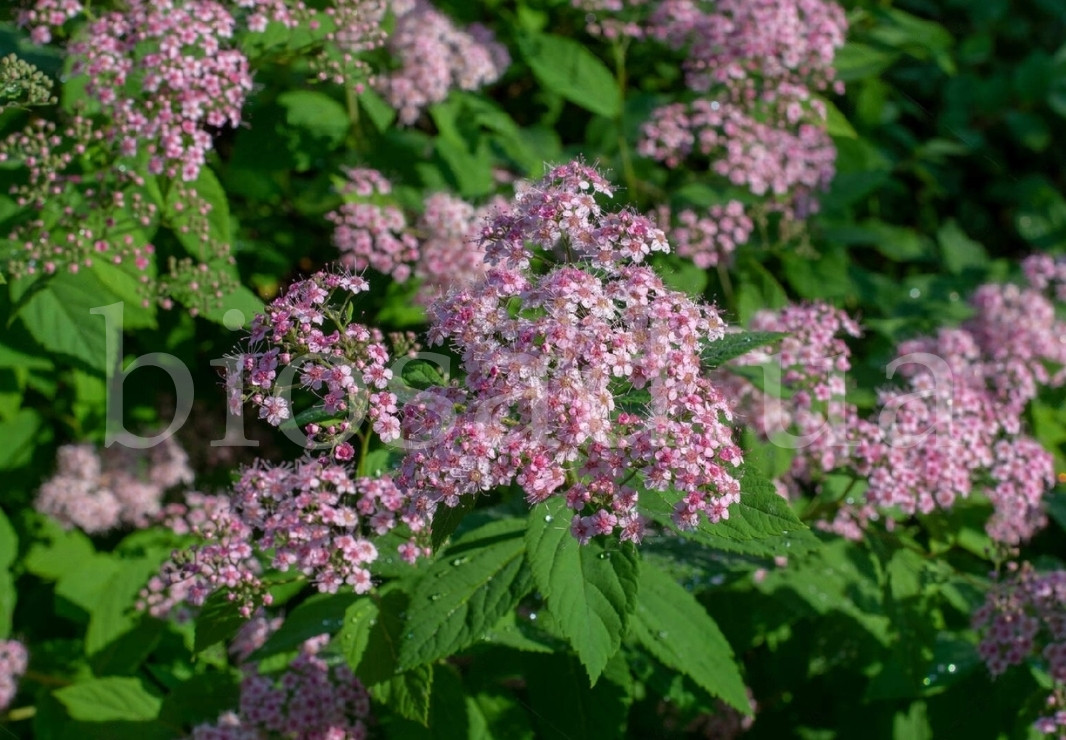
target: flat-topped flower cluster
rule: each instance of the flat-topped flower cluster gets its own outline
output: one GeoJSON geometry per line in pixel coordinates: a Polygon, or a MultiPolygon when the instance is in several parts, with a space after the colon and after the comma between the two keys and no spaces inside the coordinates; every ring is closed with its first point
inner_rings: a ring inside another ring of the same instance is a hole
{"type": "Polygon", "coordinates": [[[728,507],[740,497],[734,473],[742,454],[733,441],[728,402],[701,373],[700,353],[705,344],[722,336],[724,323],[716,310],[664,285],[653,269],[642,264],[651,254],[670,250],[664,234],[648,218],[630,211],[606,212],[599,202],[612,196],[612,187],[595,168],[574,162],[552,169],[541,181],[519,188],[512,206],[496,215],[485,225],[481,242],[491,266],[481,281],[454,291],[431,306],[430,342],[449,345],[461,355],[465,386],[429,388],[404,409],[404,434],[421,444],[404,458],[400,480],[412,496],[454,507],[464,497],[517,482],[532,506],[559,495],[575,513],[571,531],[581,541],[616,531],[623,540],[640,541],[646,526],[638,507],[641,487],[664,492],[672,500],[676,525],[687,528],[728,518],[728,507]]]}

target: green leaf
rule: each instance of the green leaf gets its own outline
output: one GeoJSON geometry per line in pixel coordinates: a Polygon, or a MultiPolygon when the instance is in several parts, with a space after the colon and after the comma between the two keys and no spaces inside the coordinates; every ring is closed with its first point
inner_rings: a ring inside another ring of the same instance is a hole
{"type": "Polygon", "coordinates": [[[400,667],[408,668],[454,654],[476,642],[530,590],[531,580],[523,558],[525,543],[522,533],[524,524],[521,520],[509,519],[488,524],[465,535],[445,551],[420,580],[413,593],[406,637],[400,648],[400,667]]]}
{"type": "Polygon", "coordinates": [[[401,716],[424,725],[428,725],[434,673],[434,667],[430,665],[422,665],[392,677],[388,680],[370,687],[371,696],[377,702],[387,707],[401,716]]]}
{"type": "Polygon", "coordinates": [[[672,289],[686,293],[691,296],[701,296],[708,284],[708,275],[706,271],[698,267],[689,260],[673,255],[668,255],[656,261],[660,267],[659,271],[665,285],[672,289]]]}
{"type": "Polygon", "coordinates": [[[370,87],[366,87],[357,96],[360,106],[379,133],[383,133],[389,129],[396,117],[396,111],[370,87]]]}
{"type": "MultiPolygon", "coordinates": [[[[680,536],[711,548],[743,554],[767,557],[799,554],[819,547],[820,543],[807,526],[799,520],[788,503],[778,494],[770,481],[760,478],[748,468],[741,479],[741,501],[729,508],[729,518],[714,524],[705,524],[694,530],[678,530],[680,536]]],[[[673,508],[659,492],[647,490],[640,493],[640,509],[663,525],[674,529],[671,517],[673,508]]]]}
{"type": "Polygon", "coordinates": [[[16,598],[15,583],[9,569],[17,556],[18,550],[18,538],[14,529],[4,512],[0,509],[0,639],[5,639],[10,635],[16,598]]]}
{"type": "Polygon", "coordinates": [[[775,342],[788,335],[780,332],[759,331],[755,332],[742,331],[728,334],[708,344],[701,354],[703,364],[712,369],[720,367],[724,364],[753,350],[775,342]]]}
{"type": "Polygon", "coordinates": [[[354,671],[364,683],[370,686],[389,680],[397,673],[400,647],[405,629],[404,620],[409,604],[408,595],[397,588],[383,592],[378,602],[378,613],[376,621],[372,621],[368,643],[357,666],[353,667],[354,671]]]}
{"type": "Polygon", "coordinates": [[[837,78],[845,82],[850,82],[865,78],[878,76],[894,63],[899,56],[898,52],[889,52],[861,43],[849,42],[836,53],[834,60],[834,66],[837,72],[837,78]]]}
{"type": "Polygon", "coordinates": [[[734,659],[732,649],[715,622],[697,600],[665,572],[645,562],[641,568],[639,597],[633,625],[633,634],[652,655],[669,667],[687,675],[706,691],[720,698],[744,714],[751,714],[747,692],[734,659]]]}
{"type": "Polygon", "coordinates": [[[91,540],[79,530],[64,530],[55,520],[45,517],[40,517],[41,531],[35,534],[35,541],[23,560],[23,566],[29,572],[46,580],[57,580],[71,570],[71,564],[85,562],[94,557],[95,551],[91,540]]]}
{"type": "Polygon", "coordinates": [[[402,370],[402,377],[405,383],[413,388],[421,390],[428,388],[446,385],[446,382],[435,363],[423,360],[414,360],[405,364],[402,370]]]}
{"type": "MultiPolygon", "coordinates": [[[[205,203],[211,207],[206,217],[208,225],[207,235],[210,240],[222,244],[232,244],[232,236],[229,206],[226,193],[215,174],[207,167],[202,167],[196,181],[184,184],[187,188],[191,186],[205,203]]],[[[200,215],[179,197],[178,188],[171,186],[167,193],[163,211],[165,222],[189,255],[202,262],[208,262],[216,256],[202,243],[197,229],[191,227],[200,215]]]]}
{"type": "Polygon", "coordinates": [[[237,285],[232,291],[226,294],[216,302],[212,303],[199,315],[208,320],[232,328],[237,326],[248,327],[255,316],[264,313],[265,308],[263,302],[253,291],[242,285],[237,285]]]}
{"type": "Polygon", "coordinates": [[[49,352],[61,354],[79,360],[92,369],[102,371],[107,367],[105,317],[91,313],[91,309],[110,305],[121,300],[103,285],[92,271],[83,271],[77,274],[60,273],[48,278],[41,278],[26,295],[16,314],[36,340],[49,352]]]}
{"type": "Polygon", "coordinates": [[[591,683],[595,684],[610,659],[617,651],[627,631],[637,600],[639,559],[631,544],[605,546],[599,538],[582,547],[569,531],[570,511],[559,497],[552,497],[548,502],[534,508],[530,515],[526,538],[527,555],[537,587],[547,601],[548,609],[558,627],[570,642],[587,671],[591,683]]]}
{"type": "Polygon", "coordinates": [[[127,721],[140,721],[154,719],[158,714],[162,703],[160,699],[148,691],[140,679],[125,677],[106,677],[95,679],[56,690],[53,694],[66,708],[71,718],[84,721],[99,722],[122,720],[127,721]]]}
{"type": "Polygon", "coordinates": [[[371,633],[379,613],[378,606],[369,597],[357,601],[348,607],[344,616],[343,624],[336,638],[348,665],[354,669],[358,667],[369,644],[371,633]]]}
{"type": "Polygon", "coordinates": [[[450,507],[446,505],[438,505],[433,518],[431,529],[431,547],[435,551],[441,547],[451,534],[455,532],[465,515],[473,511],[476,505],[476,496],[465,496],[460,499],[458,506],[450,507]]]}
{"type": "Polygon", "coordinates": [[[0,510],[0,570],[7,569],[16,559],[18,552],[18,538],[14,528],[3,510],[0,510]]]}
{"type": "Polygon", "coordinates": [[[826,106],[826,133],[835,138],[839,138],[858,139],[858,134],[844,115],[831,101],[822,99],[822,103],[826,106]]]}
{"type": "Polygon", "coordinates": [[[278,95],[277,102],[286,112],[286,124],[305,132],[313,139],[330,150],[335,149],[343,142],[349,128],[349,121],[347,113],[343,105],[321,92],[310,90],[291,90],[278,95]]]}
{"type": "Polygon", "coordinates": [[[196,620],[196,626],[193,652],[198,653],[221,641],[228,641],[247,620],[239,613],[237,604],[229,599],[226,591],[222,590],[211,594],[205,601],[196,620]]]}
{"type": "Polygon", "coordinates": [[[490,629],[484,635],[484,641],[524,652],[547,653],[557,652],[561,644],[557,641],[548,637],[535,628],[529,619],[519,619],[513,611],[505,615],[490,629]]]}
{"type": "Polygon", "coordinates": [[[528,687],[530,704],[538,726],[536,737],[545,740],[613,740],[626,736],[627,717],[633,694],[632,678],[620,653],[605,666],[602,679],[594,687],[589,687],[582,672],[580,664],[567,654],[523,656],[523,675],[528,687]]]}
{"type": "Polygon", "coordinates": [[[982,268],[988,264],[988,255],[983,246],[979,243],[969,238],[954,219],[947,219],[937,233],[937,239],[939,243],[944,264],[951,273],[958,274],[969,268],[982,268]]]}
{"type": "Polygon", "coordinates": [[[540,83],[547,89],[575,104],[594,113],[610,118],[618,116],[621,110],[621,98],[617,84],[609,69],[581,43],[561,36],[531,33],[519,37],[519,50],[540,83]]]}
{"type": "Polygon", "coordinates": [[[15,416],[0,422],[0,439],[4,440],[0,448],[0,470],[9,470],[17,468],[27,463],[31,457],[34,449],[34,442],[43,424],[43,419],[37,411],[27,408],[23,408],[15,416]]]}
{"type": "Polygon", "coordinates": [[[347,610],[361,597],[353,593],[323,594],[319,593],[309,597],[289,613],[279,629],[271,635],[261,647],[249,656],[248,660],[253,662],[261,659],[297,648],[309,639],[326,633],[333,634],[341,630],[345,622],[347,610]]]}

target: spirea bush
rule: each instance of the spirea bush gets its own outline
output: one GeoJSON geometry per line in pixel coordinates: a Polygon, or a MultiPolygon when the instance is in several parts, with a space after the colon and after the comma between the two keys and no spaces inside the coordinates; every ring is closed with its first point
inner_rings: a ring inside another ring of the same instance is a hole
{"type": "Polygon", "coordinates": [[[51,739],[332,740],[374,738],[1066,738],[1066,209],[1061,117],[1066,116],[1066,12],[1047,0],[929,3],[862,0],[101,0],[18,0],[0,19],[0,735],[51,739]]]}

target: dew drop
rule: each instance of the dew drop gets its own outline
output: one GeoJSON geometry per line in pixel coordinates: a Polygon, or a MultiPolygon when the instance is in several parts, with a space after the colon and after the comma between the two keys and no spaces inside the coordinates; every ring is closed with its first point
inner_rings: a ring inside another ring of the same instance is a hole
{"type": "Polygon", "coordinates": [[[958,667],[954,664],[948,664],[947,668],[947,672],[950,673],[955,673],[958,667]]]}
{"type": "Polygon", "coordinates": [[[434,593],[429,596],[429,600],[432,602],[438,601],[441,597],[442,599],[442,594],[438,593],[434,593]]]}
{"type": "Polygon", "coordinates": [[[553,517],[550,515],[545,515],[544,517],[544,521],[549,523],[553,521],[553,517]]]}
{"type": "Polygon", "coordinates": [[[610,559],[611,555],[609,552],[603,552],[599,553],[598,558],[602,560],[606,560],[610,559]]]}
{"type": "Polygon", "coordinates": [[[657,634],[658,638],[661,639],[665,640],[668,636],[668,632],[664,631],[659,631],[657,634]]]}
{"type": "Polygon", "coordinates": [[[909,297],[913,299],[918,299],[921,295],[921,290],[916,287],[909,290],[909,297]]]}
{"type": "Polygon", "coordinates": [[[929,677],[927,677],[923,679],[923,686],[927,686],[931,685],[932,681],[929,677]]]}
{"type": "Polygon", "coordinates": [[[467,562],[469,558],[465,556],[461,557],[458,557],[452,560],[451,563],[452,566],[458,566],[463,564],[467,562]]]}
{"type": "Polygon", "coordinates": [[[536,621],[538,616],[536,612],[531,612],[528,617],[530,621],[536,621]]]}

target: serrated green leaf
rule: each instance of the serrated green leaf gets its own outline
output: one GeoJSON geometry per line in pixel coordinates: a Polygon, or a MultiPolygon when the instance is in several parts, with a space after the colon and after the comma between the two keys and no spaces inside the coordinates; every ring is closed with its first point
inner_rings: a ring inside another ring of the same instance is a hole
{"type": "Polygon", "coordinates": [[[83,271],[77,274],[61,273],[39,282],[25,297],[16,314],[36,340],[50,352],[62,354],[81,361],[90,368],[102,371],[107,367],[106,332],[107,327],[104,316],[91,313],[92,309],[108,306],[121,300],[103,285],[91,271],[83,271]]]}
{"type": "Polygon", "coordinates": [[[358,666],[353,669],[362,681],[369,686],[389,680],[397,674],[400,648],[403,638],[405,625],[404,620],[409,604],[409,596],[396,587],[381,594],[377,602],[378,616],[371,626],[371,634],[358,666]]]}
{"type": "Polygon", "coordinates": [[[478,640],[530,590],[531,579],[523,558],[525,547],[523,535],[524,522],[510,519],[490,523],[465,535],[441,555],[420,580],[414,591],[406,635],[400,650],[400,667],[408,668],[459,652],[478,640]]]}
{"type": "Polygon", "coordinates": [[[239,613],[237,604],[229,600],[226,591],[217,591],[206,598],[197,618],[193,651],[198,653],[221,641],[228,641],[247,620],[239,613]]]}
{"type": "Polygon", "coordinates": [[[15,530],[10,521],[4,512],[0,509],[0,569],[7,569],[16,559],[18,552],[18,538],[15,530]]]}
{"type": "Polygon", "coordinates": [[[703,364],[712,369],[720,366],[755,349],[771,344],[786,336],[786,333],[761,331],[752,332],[743,331],[727,334],[720,339],[711,342],[706,346],[701,355],[703,364]]]}
{"type": "Polygon", "coordinates": [[[162,703],[159,698],[148,691],[140,679],[127,677],[104,677],[55,690],[52,694],[67,710],[72,719],[95,722],[118,721],[141,721],[154,719],[158,714],[162,703]]]}
{"type": "Polygon", "coordinates": [[[23,566],[27,571],[47,580],[57,580],[70,570],[72,563],[82,563],[94,557],[95,551],[91,540],[79,530],[65,530],[52,518],[41,517],[41,531],[36,534],[35,540],[23,561],[23,566]]]}
{"type": "Polygon", "coordinates": [[[456,507],[450,507],[442,504],[438,506],[434,514],[431,529],[431,547],[435,551],[454,533],[465,515],[473,511],[476,505],[476,496],[463,496],[456,507]]]}
{"type": "Polygon", "coordinates": [[[342,629],[345,622],[347,610],[361,597],[353,593],[320,594],[312,595],[300,604],[287,615],[280,628],[269,637],[267,641],[247,659],[252,662],[297,648],[309,639],[327,633],[331,635],[342,629]]]}
{"type": "Polygon", "coordinates": [[[610,118],[616,117],[621,112],[621,97],[613,75],[603,62],[577,41],[560,36],[548,34],[528,34],[519,37],[519,50],[538,80],[544,87],[571,102],[594,113],[610,118]]]}
{"type": "MultiPolygon", "coordinates": [[[[729,518],[714,524],[705,524],[694,530],[677,531],[680,536],[711,548],[737,553],[767,557],[797,555],[819,547],[820,543],[807,526],[800,521],[786,501],[778,495],[770,482],[757,476],[749,468],[741,479],[741,501],[729,508],[729,518]]],[[[657,491],[643,491],[640,495],[641,510],[663,525],[674,529],[671,518],[672,507],[657,491]]]]}
{"type": "Polygon", "coordinates": [[[394,676],[388,680],[370,687],[371,696],[377,702],[387,707],[401,716],[425,726],[428,725],[434,673],[434,667],[430,665],[421,665],[394,676]]]}
{"type": "MultiPolygon", "coordinates": [[[[202,167],[196,181],[185,185],[193,188],[203,201],[211,207],[206,217],[208,225],[207,235],[210,240],[223,244],[232,244],[232,235],[229,205],[226,193],[215,174],[207,167],[202,167]]],[[[202,242],[197,229],[191,228],[193,222],[201,216],[182,201],[180,206],[178,188],[172,186],[167,193],[164,208],[165,222],[189,255],[202,262],[209,262],[214,256],[202,242]]]]}
{"type": "Polygon", "coordinates": [[[369,597],[357,601],[349,606],[345,612],[342,626],[337,636],[336,640],[349,666],[354,669],[358,667],[368,646],[372,630],[379,613],[378,606],[369,597]]]}
{"type": "Polygon", "coordinates": [[[286,112],[286,123],[290,126],[306,131],[312,138],[320,140],[329,149],[335,148],[342,143],[349,128],[349,120],[345,107],[324,93],[313,90],[291,90],[278,95],[277,102],[286,112]]]}
{"type": "Polygon", "coordinates": [[[422,360],[415,360],[405,364],[402,371],[403,380],[411,387],[421,390],[432,387],[446,385],[445,381],[436,364],[422,360]]]}
{"type": "Polygon", "coordinates": [[[598,539],[582,547],[569,531],[570,511],[560,497],[553,497],[548,502],[534,508],[530,515],[526,536],[527,555],[537,587],[546,599],[548,608],[557,626],[570,642],[587,671],[590,681],[594,685],[612,656],[616,654],[626,633],[637,600],[639,559],[634,548],[628,543],[608,548],[598,539]]]}
{"type": "Polygon", "coordinates": [[[719,697],[744,714],[752,714],[747,693],[729,644],[713,619],[693,596],[674,581],[669,574],[645,562],[641,568],[639,597],[633,625],[633,634],[649,652],[666,665],[687,675],[711,695],[719,697]]]}

